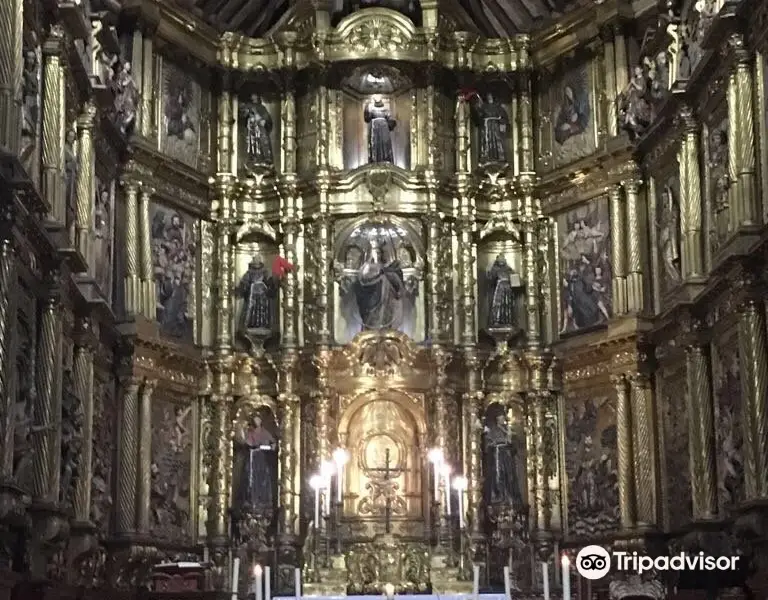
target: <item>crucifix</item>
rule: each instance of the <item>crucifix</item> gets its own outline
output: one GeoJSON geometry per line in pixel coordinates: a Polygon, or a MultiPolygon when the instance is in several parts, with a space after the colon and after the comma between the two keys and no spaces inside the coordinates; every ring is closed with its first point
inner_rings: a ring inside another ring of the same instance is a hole
{"type": "Polygon", "coordinates": [[[391,468],[391,461],[390,448],[385,448],[384,467],[371,468],[369,471],[381,474],[382,480],[379,488],[385,497],[385,505],[384,509],[385,523],[385,531],[387,534],[391,533],[392,501],[392,497],[395,491],[396,484],[392,480],[392,476],[396,471],[391,468]]]}

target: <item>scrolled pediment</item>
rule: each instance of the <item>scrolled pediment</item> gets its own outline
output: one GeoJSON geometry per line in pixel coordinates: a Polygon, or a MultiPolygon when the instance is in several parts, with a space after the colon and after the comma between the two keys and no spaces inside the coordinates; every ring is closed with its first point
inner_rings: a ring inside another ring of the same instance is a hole
{"type": "Polygon", "coordinates": [[[357,11],[341,21],[336,31],[339,41],[357,58],[381,57],[393,58],[409,50],[416,35],[416,28],[410,20],[396,11],[384,8],[374,8],[357,11]]]}

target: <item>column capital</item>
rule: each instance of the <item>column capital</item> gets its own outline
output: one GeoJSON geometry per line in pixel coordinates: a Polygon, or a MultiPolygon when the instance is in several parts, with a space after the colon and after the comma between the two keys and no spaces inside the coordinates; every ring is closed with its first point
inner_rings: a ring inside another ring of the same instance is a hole
{"type": "Polygon", "coordinates": [[[140,194],[143,199],[150,199],[155,194],[156,190],[154,187],[147,185],[142,184],[140,190],[140,194]]]}
{"type": "Polygon", "coordinates": [[[79,130],[88,130],[93,128],[95,119],[97,114],[97,110],[96,106],[92,100],[88,100],[82,104],[81,112],[77,119],[77,126],[79,130]]]}
{"type": "Polygon", "coordinates": [[[644,182],[641,178],[637,177],[633,177],[628,179],[622,180],[621,184],[623,187],[627,195],[634,195],[638,194],[644,182]]]}
{"type": "Polygon", "coordinates": [[[157,380],[153,379],[144,379],[141,384],[141,394],[146,397],[150,397],[154,391],[157,385],[157,380]]]}
{"type": "Polygon", "coordinates": [[[616,183],[617,184],[610,185],[605,188],[605,191],[609,196],[612,201],[621,201],[623,198],[622,188],[622,184],[616,183]]]}
{"type": "Polygon", "coordinates": [[[119,181],[120,186],[124,189],[127,194],[137,194],[139,189],[142,185],[141,181],[137,180],[130,176],[123,176],[119,181]]]}
{"type": "Polygon", "coordinates": [[[749,51],[744,35],[740,33],[732,33],[728,38],[728,45],[732,54],[736,60],[736,66],[747,64],[751,61],[752,57],[749,51]]]}
{"type": "Polygon", "coordinates": [[[42,46],[42,51],[44,56],[58,56],[62,54],[64,49],[65,33],[63,26],[57,23],[50,26],[47,36],[42,46]]]}
{"type": "Polygon", "coordinates": [[[700,126],[696,112],[692,106],[684,104],[679,109],[676,117],[683,134],[691,134],[699,132],[700,126]]]}
{"type": "Polygon", "coordinates": [[[76,320],[76,324],[74,341],[77,346],[86,350],[91,353],[98,347],[99,341],[98,327],[89,316],[79,316],[76,320]]]}
{"type": "Polygon", "coordinates": [[[624,374],[612,374],[609,378],[612,384],[613,385],[618,388],[620,386],[624,387],[627,382],[627,376],[624,374]]]}

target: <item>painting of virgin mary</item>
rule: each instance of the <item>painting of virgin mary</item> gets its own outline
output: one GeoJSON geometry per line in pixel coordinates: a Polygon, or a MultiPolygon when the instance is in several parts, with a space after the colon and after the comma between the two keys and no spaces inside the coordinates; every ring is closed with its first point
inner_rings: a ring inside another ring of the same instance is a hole
{"type": "Polygon", "coordinates": [[[577,81],[567,81],[562,87],[562,98],[558,110],[556,118],[554,136],[557,143],[562,145],[569,139],[586,131],[589,124],[589,99],[586,89],[577,81]]]}

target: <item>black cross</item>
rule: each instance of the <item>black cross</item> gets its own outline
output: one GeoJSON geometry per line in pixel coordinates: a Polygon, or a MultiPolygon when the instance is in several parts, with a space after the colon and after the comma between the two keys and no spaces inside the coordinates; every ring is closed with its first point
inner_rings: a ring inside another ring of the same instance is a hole
{"type": "Polygon", "coordinates": [[[369,469],[369,471],[374,472],[381,473],[386,484],[385,485],[385,531],[387,534],[391,533],[392,499],[392,497],[394,490],[390,484],[392,480],[392,474],[396,471],[391,468],[390,448],[385,448],[385,458],[384,467],[374,468],[369,469]]]}

